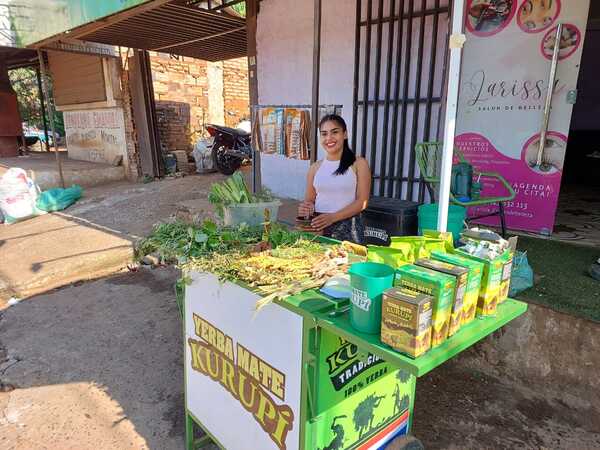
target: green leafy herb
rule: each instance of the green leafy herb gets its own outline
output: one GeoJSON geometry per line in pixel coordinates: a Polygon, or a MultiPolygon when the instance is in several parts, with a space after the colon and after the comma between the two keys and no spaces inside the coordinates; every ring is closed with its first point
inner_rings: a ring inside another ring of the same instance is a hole
{"type": "Polygon", "coordinates": [[[208,197],[208,199],[215,207],[217,214],[223,218],[224,207],[234,204],[251,203],[255,203],[272,200],[271,194],[267,191],[260,194],[254,195],[250,192],[240,171],[236,171],[231,177],[220,183],[214,183],[211,187],[208,197]]]}

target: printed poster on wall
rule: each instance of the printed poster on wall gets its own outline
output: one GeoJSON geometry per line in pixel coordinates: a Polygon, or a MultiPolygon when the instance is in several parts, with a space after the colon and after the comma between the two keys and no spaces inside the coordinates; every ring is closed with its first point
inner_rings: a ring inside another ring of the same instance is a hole
{"type": "MultiPolygon", "coordinates": [[[[466,0],[465,31],[467,38],[463,54],[455,146],[478,171],[499,173],[511,184],[516,194],[515,200],[506,203],[507,228],[550,234],[553,229],[573,105],[568,101],[569,93],[576,88],[590,0],[466,0]],[[541,164],[537,164],[540,135],[543,123],[544,104],[549,90],[548,82],[558,23],[564,24],[559,44],[559,59],[546,141],[541,164]]],[[[507,195],[501,184],[482,177],[483,188],[482,197],[507,195]]],[[[495,210],[495,206],[471,208],[469,215],[476,215],[495,210]]],[[[481,221],[490,224],[499,224],[495,216],[481,221]]]]}
{"type": "Polygon", "coordinates": [[[232,283],[221,283],[215,275],[192,273],[192,284],[186,286],[185,307],[185,351],[186,407],[189,413],[216,438],[223,447],[229,450],[242,450],[253,449],[292,450],[299,449],[301,414],[302,317],[276,304],[271,304],[255,315],[255,305],[260,296],[232,283]]]}

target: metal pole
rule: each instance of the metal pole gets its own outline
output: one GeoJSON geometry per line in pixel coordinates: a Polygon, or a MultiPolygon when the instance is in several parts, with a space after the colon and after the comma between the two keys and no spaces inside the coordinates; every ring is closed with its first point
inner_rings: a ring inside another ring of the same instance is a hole
{"type": "MultiPolygon", "coordinates": [[[[365,54],[364,75],[362,113],[362,123],[361,138],[360,153],[362,157],[366,157],[367,134],[367,130],[369,110],[369,95],[370,83],[371,57],[371,43],[372,5],[372,0],[367,0],[366,37],[365,54]]],[[[358,151],[355,147],[354,152],[358,151]]]]}
{"type": "Polygon", "coordinates": [[[541,166],[546,142],[547,130],[548,128],[555,81],[556,77],[557,66],[560,48],[560,40],[562,33],[563,24],[559,23],[557,27],[553,52],[550,71],[548,81],[548,90],[544,107],[542,126],[540,136],[539,147],[537,155],[536,164],[538,168],[541,166]]]}
{"type": "Polygon", "coordinates": [[[396,172],[397,163],[396,161],[398,138],[397,140],[398,116],[400,103],[401,75],[402,53],[404,30],[404,19],[403,19],[405,0],[400,0],[398,18],[398,26],[395,65],[394,98],[392,118],[392,126],[391,135],[389,171],[387,193],[387,197],[393,197],[394,191],[394,185],[397,177],[402,178],[402,172],[396,172]]]}
{"type": "Polygon", "coordinates": [[[446,231],[447,227],[451,175],[455,134],[458,97],[461,63],[462,49],[466,38],[463,32],[463,23],[465,0],[456,0],[453,5],[452,16],[452,32],[449,39],[449,49],[450,53],[449,70],[447,93],[447,101],[445,113],[443,149],[440,182],[438,220],[437,226],[439,231],[446,231]]]}
{"type": "Polygon", "coordinates": [[[62,164],[59,153],[55,129],[54,114],[54,109],[49,96],[48,84],[46,71],[44,59],[42,51],[38,48],[38,56],[42,80],[43,94],[46,98],[48,106],[48,111],[53,141],[54,150],[62,188],[65,188],[64,175],[63,176],[62,164]]]}
{"type": "MultiPolygon", "coordinates": [[[[388,173],[387,156],[389,136],[388,131],[391,88],[391,79],[392,75],[394,36],[395,20],[393,19],[395,12],[395,0],[391,0],[389,14],[390,21],[388,27],[388,43],[387,60],[385,84],[385,94],[383,119],[382,145],[380,167],[380,175],[379,196],[384,197],[386,184],[388,182],[388,173]]],[[[374,107],[378,108],[378,104],[374,107]]]]}
{"type": "Polygon", "coordinates": [[[411,180],[407,185],[407,192],[406,199],[412,202],[414,185],[419,180],[415,178],[415,153],[414,149],[417,142],[417,138],[419,127],[419,117],[421,98],[421,89],[423,72],[422,67],[423,63],[424,47],[425,28],[427,0],[421,0],[421,17],[419,29],[419,36],[417,50],[417,64],[415,84],[416,88],[414,94],[413,115],[411,123],[412,127],[410,136],[408,170],[408,175],[411,180]]]}
{"type": "Polygon", "coordinates": [[[361,0],[356,0],[356,14],[355,37],[354,73],[353,86],[353,98],[352,131],[351,148],[356,152],[357,125],[358,105],[358,100],[359,78],[360,73],[359,69],[360,61],[360,41],[361,25],[360,25],[362,10],[362,4],[361,0]]]}
{"type": "Polygon", "coordinates": [[[314,30],[313,53],[312,93],[312,118],[311,153],[310,157],[312,162],[317,161],[318,143],[319,102],[320,67],[321,28],[321,19],[322,7],[321,0],[314,0],[314,30]]]}
{"type": "Polygon", "coordinates": [[[38,94],[40,102],[42,118],[44,130],[46,151],[50,151],[49,143],[48,126],[46,115],[46,111],[44,97],[43,93],[42,82],[40,73],[40,69],[38,66],[36,69],[36,73],[38,88],[38,94]]]}
{"type": "MultiPolygon", "coordinates": [[[[378,129],[379,107],[380,82],[381,74],[382,34],[383,24],[382,26],[384,4],[383,0],[378,0],[377,21],[375,63],[375,74],[374,79],[375,83],[374,90],[373,109],[370,150],[370,158],[369,163],[373,169],[374,174],[376,170],[377,144],[379,131],[378,129]]],[[[372,177],[371,184],[372,190],[374,187],[375,179],[372,177]]],[[[380,186],[386,181],[381,178],[379,180],[380,186]]],[[[383,176],[382,172],[379,176],[383,176]]],[[[385,140],[385,133],[383,137],[385,140]]]]}
{"type": "MultiPolygon", "coordinates": [[[[404,61],[403,90],[401,104],[401,119],[400,136],[397,161],[397,176],[401,179],[396,185],[396,192],[395,197],[399,199],[403,199],[403,193],[404,163],[406,150],[407,117],[408,109],[408,105],[410,101],[409,94],[411,65],[412,57],[412,47],[414,7],[414,0],[409,0],[407,16],[406,39],[406,43],[404,61]]],[[[407,188],[412,178],[412,173],[407,173],[407,188]]],[[[414,103],[413,107],[418,109],[418,103],[414,103]]],[[[415,149],[409,149],[411,153],[415,149]]],[[[409,197],[405,200],[412,200],[409,197]]],[[[401,70],[399,65],[397,70],[401,70]]],[[[403,13],[400,17],[404,17],[403,13]]],[[[414,94],[419,96],[419,93],[414,94]]]]}
{"type": "Polygon", "coordinates": [[[247,47],[248,61],[248,72],[249,90],[251,131],[252,159],[252,192],[256,193],[261,190],[260,165],[260,136],[258,106],[258,91],[256,38],[258,6],[258,0],[246,0],[247,47]]]}

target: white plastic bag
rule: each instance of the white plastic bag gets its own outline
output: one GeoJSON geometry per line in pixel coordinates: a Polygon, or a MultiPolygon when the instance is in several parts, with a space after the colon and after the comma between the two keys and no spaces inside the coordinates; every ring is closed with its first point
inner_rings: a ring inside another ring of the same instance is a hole
{"type": "Polygon", "coordinates": [[[214,138],[210,137],[211,138],[200,138],[196,143],[192,152],[192,155],[196,163],[196,168],[197,173],[204,173],[209,172],[214,170],[214,162],[212,156],[212,146],[214,142],[214,138]]]}
{"type": "Polygon", "coordinates": [[[36,207],[37,198],[40,191],[39,187],[29,178],[24,170],[19,168],[10,168],[0,179],[0,209],[4,217],[5,223],[9,224],[45,213],[36,207]]]}

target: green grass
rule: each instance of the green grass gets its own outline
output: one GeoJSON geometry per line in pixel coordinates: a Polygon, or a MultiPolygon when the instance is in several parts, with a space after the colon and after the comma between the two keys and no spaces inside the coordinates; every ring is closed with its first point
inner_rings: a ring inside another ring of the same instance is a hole
{"type": "Polygon", "coordinates": [[[534,272],[534,287],[517,295],[516,299],[547,306],[555,310],[600,322],[600,282],[593,279],[588,275],[588,269],[593,262],[600,257],[600,249],[580,246],[567,243],[543,239],[520,236],[518,240],[518,250],[527,252],[528,260],[534,272]]]}

